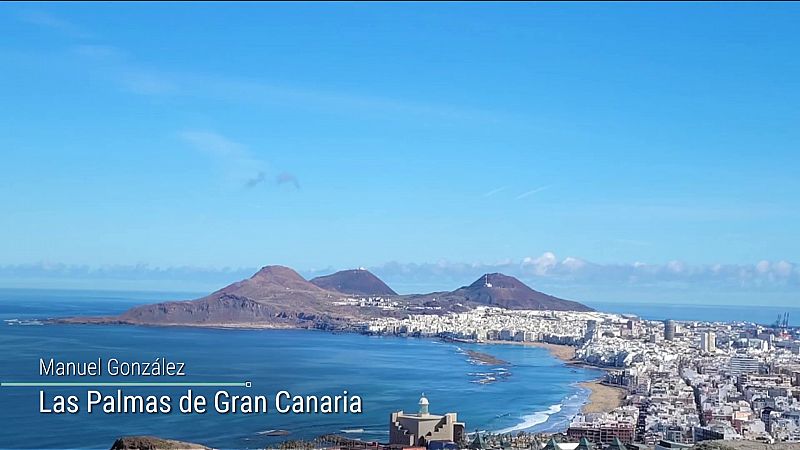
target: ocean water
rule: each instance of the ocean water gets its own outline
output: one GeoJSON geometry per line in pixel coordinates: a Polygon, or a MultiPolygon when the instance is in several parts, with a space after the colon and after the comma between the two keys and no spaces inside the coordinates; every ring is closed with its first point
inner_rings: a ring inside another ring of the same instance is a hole
{"type": "Polygon", "coordinates": [[[793,326],[800,326],[800,308],[796,307],[757,305],[723,305],[646,303],[620,303],[586,302],[586,304],[600,311],[624,314],[633,314],[648,320],[662,320],[671,319],[675,320],[714,321],[730,322],[737,321],[752,322],[764,325],[772,325],[776,320],[778,315],[789,313],[789,324],[793,326]]]}
{"type": "MultiPolygon", "coordinates": [[[[79,291],[11,290],[0,290],[0,381],[48,381],[38,375],[39,358],[80,361],[114,357],[123,360],[149,361],[159,357],[186,362],[187,382],[252,382],[252,388],[225,388],[232,394],[266,395],[271,401],[279,389],[302,395],[341,395],[344,390],[362,398],[362,414],[279,414],[273,410],[266,414],[202,414],[184,415],[174,412],[165,415],[80,413],[59,415],[39,413],[38,387],[0,387],[0,448],[108,448],[117,436],[144,434],[197,442],[218,448],[260,448],[284,439],[311,438],[324,433],[344,433],[356,439],[387,441],[389,413],[396,410],[416,411],[420,393],[426,393],[433,413],[456,412],[469,429],[510,432],[523,429],[535,431],[563,429],[585,401],[588,393],[577,384],[601,376],[599,371],[567,367],[543,349],[508,345],[454,344],[428,340],[291,330],[237,330],[81,325],[11,325],[6,321],[66,316],[116,314],[134,305],[166,299],[189,298],[193,295],[79,291]],[[508,375],[488,384],[476,383],[476,374],[497,371],[495,366],[478,366],[463,352],[470,349],[484,352],[509,362],[508,375]],[[278,429],[290,431],[287,437],[268,437],[265,432],[278,429]]],[[[177,398],[186,388],[123,388],[124,394],[170,394],[177,398]]],[[[75,394],[84,400],[86,388],[45,388],[46,396],[75,394]]],[[[219,388],[197,388],[193,391],[211,396],[219,388]]],[[[113,394],[117,388],[100,388],[103,393],[113,394]]]]}

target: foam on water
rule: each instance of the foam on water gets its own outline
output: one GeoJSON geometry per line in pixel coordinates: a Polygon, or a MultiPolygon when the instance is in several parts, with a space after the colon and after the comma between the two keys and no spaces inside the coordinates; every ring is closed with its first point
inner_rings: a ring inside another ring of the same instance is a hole
{"type": "Polygon", "coordinates": [[[498,433],[510,433],[518,431],[527,430],[541,424],[545,423],[551,416],[560,412],[562,408],[562,404],[555,404],[550,406],[547,410],[535,412],[532,414],[521,416],[522,422],[516,425],[496,431],[498,433]]]}

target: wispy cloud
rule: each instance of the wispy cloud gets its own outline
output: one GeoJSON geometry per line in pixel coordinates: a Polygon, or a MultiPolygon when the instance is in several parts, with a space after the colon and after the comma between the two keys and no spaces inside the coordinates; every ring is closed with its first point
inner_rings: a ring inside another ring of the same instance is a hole
{"type": "Polygon", "coordinates": [[[316,113],[334,114],[349,113],[373,118],[414,117],[473,123],[528,123],[503,113],[453,105],[434,103],[411,99],[369,95],[351,91],[335,91],[295,85],[264,79],[246,79],[225,75],[162,70],[137,63],[130,59],[125,61],[117,61],[114,66],[101,66],[115,83],[127,91],[136,94],[155,96],[180,96],[239,104],[270,105],[282,105],[288,108],[297,108],[316,113]]]}
{"type": "Polygon", "coordinates": [[[299,181],[296,176],[290,173],[286,172],[282,172],[276,176],[276,184],[281,185],[288,184],[292,186],[296,189],[300,189],[299,181]]]}
{"type": "Polygon", "coordinates": [[[42,10],[28,10],[20,13],[18,17],[21,21],[43,28],[52,30],[62,34],[68,37],[77,38],[89,38],[93,35],[83,28],[63,18],[42,10]]]}
{"type": "Polygon", "coordinates": [[[186,130],[178,133],[179,137],[196,148],[213,155],[224,158],[240,160],[252,160],[247,149],[244,145],[234,141],[216,132],[203,130],[186,130]]]}
{"type": "Polygon", "coordinates": [[[252,188],[262,183],[266,180],[266,176],[265,172],[261,171],[259,172],[258,172],[256,176],[249,179],[245,180],[244,187],[248,188],[252,188]]]}
{"type": "Polygon", "coordinates": [[[130,93],[151,96],[183,96],[235,103],[276,104],[318,112],[361,114],[374,118],[378,117],[415,116],[448,121],[462,121],[486,123],[518,123],[530,126],[530,118],[522,118],[503,112],[401,97],[368,95],[362,92],[323,89],[294,85],[263,79],[252,79],[209,73],[175,71],[141,63],[129,51],[103,43],[101,38],[90,33],[81,27],[51,13],[40,11],[30,11],[20,15],[22,21],[44,28],[55,30],[68,37],[79,39],[92,37],[94,41],[89,46],[84,42],[67,43],[72,54],[82,58],[88,71],[95,75],[100,74],[130,93]]]}
{"type": "Polygon", "coordinates": [[[542,186],[535,189],[530,190],[518,195],[515,200],[520,200],[536,194],[551,188],[551,186],[549,185],[544,185],[546,186],[542,186]]]}
{"type": "Polygon", "coordinates": [[[504,187],[499,187],[491,190],[481,195],[481,198],[487,198],[491,197],[508,189],[508,186],[502,186],[504,187]]]}
{"type": "Polygon", "coordinates": [[[133,93],[145,95],[165,95],[178,93],[180,89],[178,81],[169,79],[156,71],[140,68],[129,67],[121,71],[117,74],[120,84],[133,93]]]}
{"type": "MultiPolygon", "coordinates": [[[[185,130],[178,133],[178,137],[193,148],[215,159],[223,169],[227,177],[246,188],[253,188],[264,183],[268,177],[268,164],[251,151],[249,147],[217,132],[205,130],[185,130]]],[[[275,176],[276,184],[291,183],[299,189],[299,182],[295,176],[283,171],[275,176]]]]}
{"type": "MultiPolygon", "coordinates": [[[[182,95],[220,98],[230,93],[235,97],[247,98],[259,92],[245,88],[229,80],[193,74],[171,72],[137,63],[129,52],[121,48],[99,42],[72,42],[69,46],[69,52],[83,62],[93,72],[110,79],[126,91],[137,95],[156,96],[182,95]]],[[[186,130],[176,133],[182,141],[217,160],[228,178],[246,188],[253,188],[264,183],[270,177],[267,163],[245,145],[214,131],[202,130],[186,130]]],[[[54,30],[69,38],[86,38],[94,36],[81,27],[51,13],[36,10],[19,14],[19,20],[41,27],[54,30]]],[[[298,189],[300,184],[296,176],[285,172],[272,176],[277,185],[289,184],[298,189]]],[[[289,98],[294,101],[299,93],[289,98]]]]}

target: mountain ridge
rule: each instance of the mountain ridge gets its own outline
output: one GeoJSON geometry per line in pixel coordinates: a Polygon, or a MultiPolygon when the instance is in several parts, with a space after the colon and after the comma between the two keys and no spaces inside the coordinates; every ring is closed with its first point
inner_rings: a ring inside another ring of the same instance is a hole
{"type": "Polygon", "coordinates": [[[589,307],[577,302],[562,299],[534,290],[518,279],[499,273],[485,274],[471,284],[449,291],[425,294],[399,295],[378,277],[363,269],[350,269],[307,280],[289,266],[269,265],[263,267],[250,277],[230,284],[207,295],[193,300],[164,302],[134,307],[115,317],[105,318],[75,318],[64,321],[86,323],[119,323],[141,325],[181,325],[185,326],[269,328],[280,327],[332,329],[348,329],[378,317],[403,317],[413,313],[436,313],[461,312],[479,306],[490,306],[513,309],[592,311],[589,307]],[[352,302],[348,297],[384,297],[383,303],[352,302]]]}

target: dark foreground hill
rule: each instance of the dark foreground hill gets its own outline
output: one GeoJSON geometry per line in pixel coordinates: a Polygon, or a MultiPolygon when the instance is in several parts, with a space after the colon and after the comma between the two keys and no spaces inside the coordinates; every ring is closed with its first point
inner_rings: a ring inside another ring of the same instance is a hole
{"type": "Polygon", "coordinates": [[[777,443],[769,444],[762,442],[754,441],[732,440],[711,440],[697,443],[694,447],[695,450],[800,450],[800,443],[785,443],[781,442],[777,443]]]}
{"type": "Polygon", "coordinates": [[[322,276],[310,280],[311,283],[323,289],[351,295],[372,296],[395,296],[398,294],[388,286],[379,278],[367,270],[363,269],[353,269],[349,270],[340,271],[330,275],[322,276]]]}
{"type": "Polygon", "coordinates": [[[211,450],[207,447],[202,445],[180,441],[166,439],[150,436],[127,436],[117,439],[112,445],[111,450],[211,450]]]}

